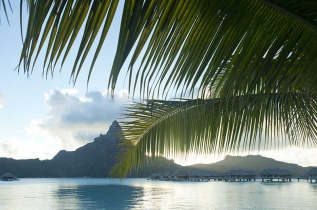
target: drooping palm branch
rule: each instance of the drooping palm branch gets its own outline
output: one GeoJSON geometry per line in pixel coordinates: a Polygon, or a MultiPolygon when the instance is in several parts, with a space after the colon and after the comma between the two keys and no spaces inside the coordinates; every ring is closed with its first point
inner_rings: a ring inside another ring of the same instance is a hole
{"type": "MultiPolygon", "coordinates": [[[[12,13],[12,8],[11,4],[9,0],[5,1],[6,0],[0,0],[0,14],[3,13],[4,13],[4,14],[6,18],[8,23],[9,23],[8,13],[8,9],[10,9],[12,13]]],[[[0,17],[0,24],[1,22],[1,15],[0,17]]]]}
{"type": "Polygon", "coordinates": [[[254,94],[225,98],[201,99],[177,101],[150,100],[145,103],[136,103],[129,106],[126,111],[122,128],[125,137],[121,145],[123,149],[119,156],[119,162],[110,174],[115,177],[122,177],[134,170],[138,170],[144,163],[155,164],[157,156],[167,156],[173,158],[180,153],[208,154],[215,153],[247,151],[258,149],[268,149],[286,145],[294,145],[301,146],[306,145],[317,146],[317,102],[316,97],[305,93],[287,93],[285,94],[254,94]]]}
{"type": "MultiPolygon", "coordinates": [[[[129,74],[129,92],[134,93],[138,88],[143,98],[160,97],[166,98],[174,94],[180,94],[181,98],[196,91],[203,98],[179,102],[153,101],[156,108],[141,103],[127,109],[127,117],[135,120],[124,123],[125,146],[120,156],[118,164],[112,174],[122,176],[141,165],[147,154],[153,158],[166,152],[174,154],[180,152],[208,152],[225,151],[254,148],[255,141],[272,143],[272,135],[286,137],[288,141],[299,145],[303,142],[316,143],[317,47],[317,2],[308,0],[231,0],[227,1],[209,0],[188,1],[184,0],[125,0],[117,49],[112,68],[109,71],[109,87],[114,91],[120,73],[124,71],[129,74]],[[129,65],[129,69],[121,69],[126,61],[129,65]],[[132,59],[127,60],[130,54],[132,59]]],[[[81,29],[84,30],[71,75],[75,82],[99,31],[101,33],[88,76],[88,81],[117,9],[118,0],[55,0],[41,1],[29,0],[28,4],[30,13],[20,60],[20,65],[27,74],[31,72],[45,42],[48,43],[45,54],[43,74],[53,73],[58,62],[63,65],[81,29]]]]}
{"type": "MultiPolygon", "coordinates": [[[[159,88],[161,92],[171,90],[185,90],[194,91],[195,85],[201,89],[213,82],[219,73],[228,68],[234,69],[234,71],[225,71],[224,79],[218,86],[229,85],[224,94],[233,93],[244,93],[256,89],[262,83],[266,83],[265,89],[287,88],[291,87],[300,88],[304,85],[315,88],[316,75],[314,71],[317,62],[316,53],[317,3],[313,1],[291,0],[242,0],[220,1],[201,0],[197,1],[175,0],[137,0],[133,1],[125,1],[116,56],[110,74],[109,86],[114,90],[122,66],[130,52],[133,56],[130,62],[129,72],[138,74],[130,80],[130,87],[134,89],[138,83],[141,90],[146,90],[152,93],[159,88]],[[277,86],[270,81],[277,78],[284,81],[277,86]],[[134,67],[137,58],[141,59],[141,65],[134,67]],[[137,47],[131,51],[133,46],[137,47]]],[[[67,0],[34,1],[28,2],[30,14],[25,40],[20,62],[26,72],[30,72],[45,41],[48,41],[44,65],[47,73],[53,70],[59,60],[63,64],[81,28],[85,29],[71,75],[76,79],[98,32],[102,33],[91,65],[90,74],[108,31],[118,4],[118,0],[93,0],[89,1],[67,0]]]]}

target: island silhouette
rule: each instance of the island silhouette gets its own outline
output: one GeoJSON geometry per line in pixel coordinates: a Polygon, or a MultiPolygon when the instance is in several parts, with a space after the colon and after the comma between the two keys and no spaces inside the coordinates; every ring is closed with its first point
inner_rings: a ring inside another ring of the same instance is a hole
{"type": "MultiPolygon", "coordinates": [[[[0,174],[10,172],[21,178],[26,177],[30,178],[47,177],[107,177],[112,168],[116,162],[116,156],[119,151],[120,136],[121,128],[117,121],[114,121],[105,135],[101,134],[95,138],[93,142],[87,144],[73,151],[69,151],[61,150],[50,160],[28,159],[18,160],[10,158],[0,158],[0,174]]],[[[177,164],[172,160],[162,158],[159,165],[153,166],[147,166],[135,173],[127,175],[130,177],[149,177],[152,173],[177,172],[190,172],[194,170],[207,171],[216,171],[222,173],[227,171],[236,169],[251,170],[258,174],[265,168],[281,168],[289,170],[295,176],[300,176],[308,171],[313,167],[304,167],[294,164],[278,161],[258,155],[250,155],[246,156],[227,156],[222,160],[218,162],[210,164],[197,164],[189,166],[182,166],[177,164]]]]}

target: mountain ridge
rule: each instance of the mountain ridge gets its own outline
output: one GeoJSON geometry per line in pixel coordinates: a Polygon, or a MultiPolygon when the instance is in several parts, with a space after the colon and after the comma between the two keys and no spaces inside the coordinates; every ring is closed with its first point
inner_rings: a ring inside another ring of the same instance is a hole
{"type": "MultiPolygon", "coordinates": [[[[118,144],[120,141],[121,128],[117,121],[114,121],[105,135],[101,134],[91,142],[73,151],[60,150],[52,159],[48,160],[30,159],[16,160],[12,158],[0,158],[0,175],[10,171],[20,177],[103,177],[107,177],[112,168],[116,162],[116,156],[119,151],[118,144]]],[[[155,167],[147,166],[140,170],[138,174],[132,173],[127,177],[147,177],[151,174],[157,172],[189,172],[195,170],[224,172],[233,169],[238,169],[253,170],[258,175],[262,169],[269,168],[283,168],[292,172],[296,177],[308,171],[312,167],[303,167],[297,164],[287,163],[258,155],[238,156],[233,156],[227,155],[223,160],[210,164],[196,164],[188,166],[182,166],[177,164],[172,160],[161,158],[161,164],[155,167]]]]}
{"type": "Polygon", "coordinates": [[[310,169],[313,166],[305,167],[301,166],[297,164],[292,163],[288,163],[281,161],[276,160],[272,158],[264,157],[260,155],[235,156],[233,156],[227,155],[224,159],[212,164],[197,164],[190,166],[193,168],[197,168],[205,170],[212,170],[210,169],[216,170],[220,172],[224,172],[228,170],[235,169],[239,169],[252,170],[256,173],[259,174],[263,169],[270,168],[281,168],[286,169],[290,171],[297,176],[299,176],[304,173],[305,173],[305,171],[310,169]],[[245,167],[240,167],[243,166],[245,167]]]}

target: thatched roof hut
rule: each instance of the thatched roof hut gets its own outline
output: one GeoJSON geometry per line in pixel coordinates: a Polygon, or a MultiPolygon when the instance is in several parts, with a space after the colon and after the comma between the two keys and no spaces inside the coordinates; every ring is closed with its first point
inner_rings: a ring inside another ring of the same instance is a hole
{"type": "Polygon", "coordinates": [[[279,177],[284,176],[292,176],[292,173],[289,171],[285,169],[275,168],[273,169],[266,169],[262,170],[261,175],[262,176],[266,177],[269,176],[274,176],[272,177],[277,176],[275,177],[281,176],[279,177]]]}
{"type": "Polygon", "coordinates": [[[222,180],[222,174],[216,171],[209,171],[205,172],[205,177],[208,177],[210,181],[211,180],[218,181],[222,180]]]}
{"type": "Polygon", "coordinates": [[[209,173],[211,177],[221,177],[221,173],[220,173],[216,171],[210,171],[207,173],[209,173]]]}
{"type": "Polygon", "coordinates": [[[317,181],[317,167],[315,168],[310,169],[307,173],[307,181],[310,180],[310,182],[313,182],[313,179],[316,183],[317,181]]]}
{"type": "Polygon", "coordinates": [[[240,169],[238,170],[230,170],[224,173],[223,176],[226,182],[227,181],[250,181],[254,180],[255,182],[256,175],[253,171],[249,170],[244,170],[240,169]]]}
{"type": "Polygon", "coordinates": [[[315,168],[313,168],[308,171],[307,176],[310,177],[317,177],[317,167],[315,168]]]}
{"type": "Polygon", "coordinates": [[[244,170],[241,169],[237,170],[230,170],[224,173],[224,176],[243,176],[245,175],[250,176],[254,176],[256,175],[253,171],[249,170],[244,170]]]}
{"type": "Polygon", "coordinates": [[[188,175],[187,173],[179,172],[173,172],[175,173],[171,174],[172,180],[175,181],[183,181],[188,180],[188,175]]]}
{"type": "Polygon", "coordinates": [[[159,173],[153,173],[153,174],[149,176],[149,179],[155,180],[160,178],[159,177],[162,175],[159,173]]]}
{"type": "Polygon", "coordinates": [[[188,177],[188,174],[183,172],[179,172],[179,174],[178,172],[176,176],[179,177],[184,178],[188,177]]]}
{"type": "Polygon", "coordinates": [[[173,177],[177,177],[179,174],[179,172],[175,172],[170,175],[173,177]]]}
{"type": "Polygon", "coordinates": [[[161,175],[165,177],[171,176],[171,172],[165,172],[161,175]]]}
{"type": "Polygon", "coordinates": [[[196,171],[192,171],[190,174],[194,176],[201,177],[209,178],[214,177],[221,177],[221,174],[219,172],[213,171],[202,170],[198,170],[196,171]]]}
{"type": "Polygon", "coordinates": [[[188,173],[188,177],[189,181],[207,181],[207,179],[210,180],[207,178],[207,174],[206,171],[200,170],[194,170],[196,169],[189,171],[188,173]]]}
{"type": "Polygon", "coordinates": [[[163,180],[168,180],[172,178],[171,174],[172,176],[172,173],[170,172],[164,172],[164,173],[160,175],[160,179],[163,180]]]}
{"type": "Polygon", "coordinates": [[[2,175],[1,178],[2,181],[12,181],[17,180],[17,178],[14,174],[10,173],[6,173],[2,175]]]}
{"type": "Polygon", "coordinates": [[[222,180],[222,178],[221,173],[214,171],[210,171],[200,170],[202,171],[198,171],[198,173],[197,173],[200,179],[202,180],[209,181],[214,180],[214,181],[218,180],[222,180]]]}
{"type": "Polygon", "coordinates": [[[189,177],[199,177],[199,172],[196,170],[192,170],[187,173],[189,177]]]}
{"type": "Polygon", "coordinates": [[[291,181],[292,175],[293,174],[289,171],[285,169],[275,168],[271,169],[266,169],[262,170],[261,175],[262,181],[264,181],[264,179],[267,179],[267,181],[273,181],[273,179],[277,179],[277,181],[291,181]]]}

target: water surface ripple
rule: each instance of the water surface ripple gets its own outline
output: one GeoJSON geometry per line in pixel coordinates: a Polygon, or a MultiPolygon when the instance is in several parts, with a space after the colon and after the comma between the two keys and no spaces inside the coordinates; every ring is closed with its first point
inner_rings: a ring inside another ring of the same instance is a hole
{"type": "Polygon", "coordinates": [[[311,184],[304,181],[287,183],[272,183],[250,182],[241,183],[211,182],[175,182],[151,181],[144,179],[126,179],[122,181],[115,179],[79,179],[64,178],[62,179],[22,179],[16,182],[0,182],[0,210],[25,209],[83,209],[87,210],[92,209],[317,209],[317,184],[311,184]]]}

